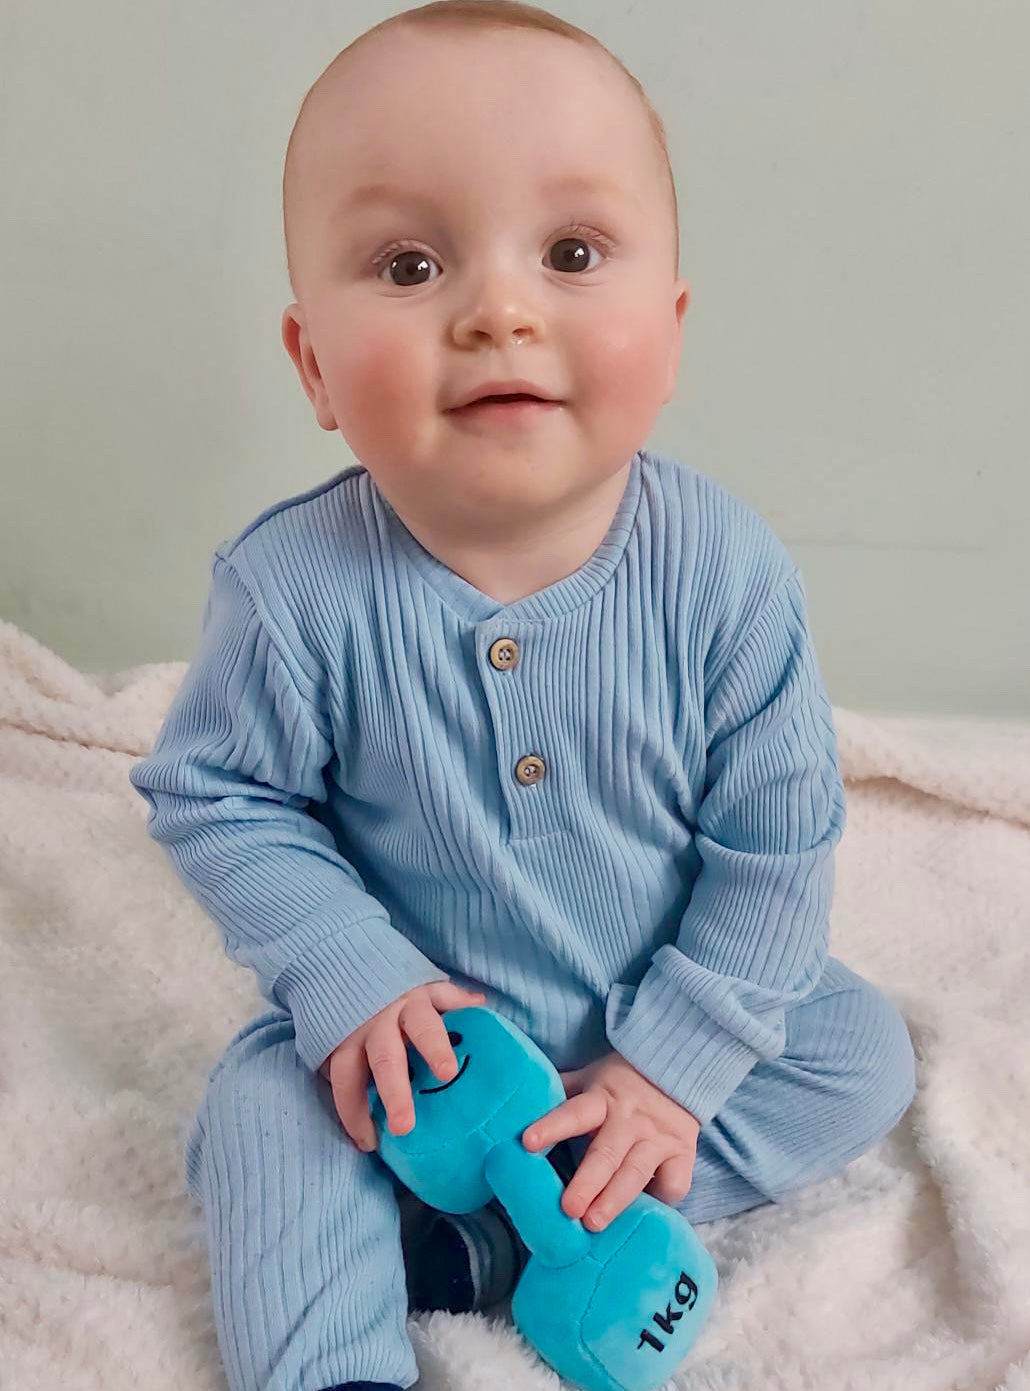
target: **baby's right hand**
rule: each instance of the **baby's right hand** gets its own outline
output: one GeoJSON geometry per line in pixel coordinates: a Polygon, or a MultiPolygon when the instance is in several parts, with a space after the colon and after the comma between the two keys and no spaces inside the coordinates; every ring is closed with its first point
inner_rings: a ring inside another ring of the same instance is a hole
{"type": "Polygon", "coordinates": [[[486,1004],[483,992],[469,992],[449,981],[431,982],[408,991],[385,1007],[343,1041],[318,1069],[331,1084],[337,1114],[348,1135],[361,1150],[370,1151],[376,1149],[376,1134],[369,1108],[367,1091],[371,1073],[386,1111],[392,1134],[407,1134],[415,1124],[405,1033],[441,1081],[453,1080],[459,1067],[440,1013],[448,1010],[486,1004]]]}

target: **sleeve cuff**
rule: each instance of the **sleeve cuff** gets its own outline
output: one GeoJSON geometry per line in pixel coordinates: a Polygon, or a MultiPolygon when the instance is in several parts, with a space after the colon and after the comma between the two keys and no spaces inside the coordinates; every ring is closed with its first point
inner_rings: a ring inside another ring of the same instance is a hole
{"type": "Polygon", "coordinates": [[[348,925],[346,931],[324,938],[282,970],[276,980],[274,995],[292,1015],[298,1056],[313,1072],[355,1030],[404,993],[420,985],[450,978],[396,929],[376,917],[348,925]]]}
{"type": "Polygon", "coordinates": [[[758,1061],[779,1055],[785,1042],[783,1008],[771,1007],[760,1017],[746,1007],[737,992],[755,989],[750,982],[712,975],[668,943],[656,952],[651,965],[637,987],[616,983],[606,1001],[606,1035],[611,1044],[627,1061],[704,1125],[712,1119],[758,1061]],[[706,997],[705,1008],[694,998],[699,992],[706,997]]]}

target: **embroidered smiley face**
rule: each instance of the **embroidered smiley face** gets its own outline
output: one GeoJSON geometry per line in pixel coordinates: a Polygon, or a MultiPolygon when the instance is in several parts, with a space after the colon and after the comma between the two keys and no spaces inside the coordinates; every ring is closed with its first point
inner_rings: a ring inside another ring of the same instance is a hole
{"type": "MultiPolygon", "coordinates": [[[[420,1094],[428,1094],[437,1093],[447,1090],[458,1082],[466,1070],[470,1061],[470,1054],[466,1053],[464,1060],[460,1064],[457,1074],[448,1082],[435,1087],[423,1088],[418,1089],[420,1094]]],[[[455,1031],[448,1031],[448,1039],[451,1045],[455,1050],[463,1041],[462,1035],[455,1031]]],[[[414,1081],[414,1069],[409,1063],[409,1081],[414,1081]]]]}

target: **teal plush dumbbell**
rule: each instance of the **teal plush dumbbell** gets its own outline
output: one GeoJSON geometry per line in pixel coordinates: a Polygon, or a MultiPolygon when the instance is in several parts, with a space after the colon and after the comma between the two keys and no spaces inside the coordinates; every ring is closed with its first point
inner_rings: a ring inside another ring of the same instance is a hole
{"type": "Polygon", "coordinates": [[[369,1087],[370,1111],[379,1136],[379,1156],[425,1204],[449,1213],[473,1213],[496,1198],[502,1203],[531,1253],[512,1298],[512,1320],[520,1332],[560,1375],[590,1391],[653,1391],[674,1373],[704,1325],[718,1286],[713,1260],[683,1217],[672,1207],[642,1193],[601,1232],[591,1232],[561,1209],[562,1183],[544,1152],[527,1152],[520,1139],[527,1127],[567,1099],[557,1069],[528,1036],[494,1010],[470,1006],[443,1015],[460,1068],[454,1079],[442,1085],[413,1046],[408,1047],[415,1125],[405,1136],[391,1135],[376,1087],[369,1087]]]}

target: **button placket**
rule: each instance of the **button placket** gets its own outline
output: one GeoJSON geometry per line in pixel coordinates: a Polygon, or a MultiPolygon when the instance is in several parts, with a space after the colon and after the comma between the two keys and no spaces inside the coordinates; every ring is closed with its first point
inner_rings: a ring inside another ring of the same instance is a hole
{"type": "Polygon", "coordinates": [[[520,840],[552,833],[550,822],[554,809],[543,791],[532,792],[548,777],[548,764],[540,745],[541,731],[534,716],[534,693],[528,670],[521,667],[525,653],[525,643],[496,623],[483,636],[484,646],[479,649],[485,657],[484,687],[493,717],[501,791],[509,810],[512,839],[520,840]]]}

